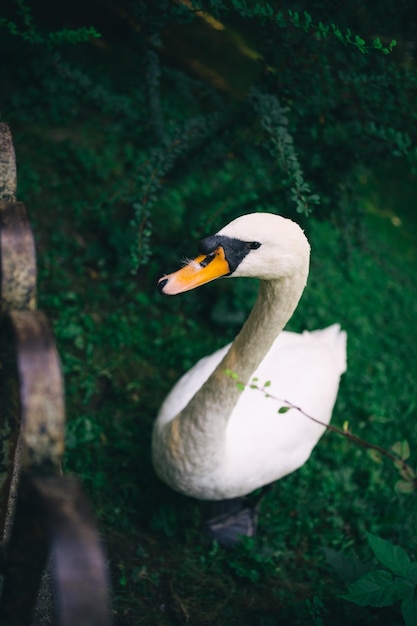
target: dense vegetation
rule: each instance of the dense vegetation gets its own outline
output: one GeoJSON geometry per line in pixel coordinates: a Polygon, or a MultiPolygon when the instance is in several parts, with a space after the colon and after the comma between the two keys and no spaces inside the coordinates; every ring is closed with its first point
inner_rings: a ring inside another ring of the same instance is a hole
{"type": "Polygon", "coordinates": [[[300,221],[312,242],[312,265],[308,288],[290,325],[292,330],[312,329],[339,321],[349,334],[349,369],[343,380],[333,422],[386,449],[406,439],[411,447],[410,465],[415,465],[416,413],[416,265],[417,219],[413,211],[416,199],[417,133],[415,46],[417,15],[413,2],[286,2],[245,0],[59,2],[53,7],[39,0],[10,0],[0,10],[0,117],[11,126],[17,152],[20,199],[26,201],[38,244],[40,306],[53,319],[66,381],[68,427],[66,471],[79,474],[92,500],[110,555],[117,625],[156,624],[352,625],[403,624],[399,603],[384,609],[363,608],[340,598],[349,583],[374,565],[366,533],[403,546],[415,561],[416,496],[398,491],[398,468],[335,434],[326,434],[307,465],[272,488],[263,503],[258,537],[229,552],[210,542],[200,531],[204,505],[174,493],[159,482],[151,468],[149,444],[153,418],[173,382],[200,357],[233,338],[253,303],[257,286],[253,281],[223,281],[175,299],[161,300],[154,287],[161,273],[175,269],[183,255],[193,255],[198,238],[210,234],[237,215],[254,210],[271,210],[300,221]]]}

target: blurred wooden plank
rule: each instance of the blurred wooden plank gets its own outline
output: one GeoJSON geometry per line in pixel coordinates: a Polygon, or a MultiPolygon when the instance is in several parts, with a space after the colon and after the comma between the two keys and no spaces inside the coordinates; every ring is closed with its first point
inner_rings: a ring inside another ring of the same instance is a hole
{"type": "Polygon", "coordinates": [[[60,475],[64,443],[65,422],[63,388],[60,365],[51,328],[45,315],[38,311],[13,311],[0,317],[0,349],[2,368],[2,375],[0,379],[0,431],[2,435],[0,439],[0,528],[4,535],[7,531],[6,520],[12,516],[12,503],[8,501],[12,483],[17,487],[16,471],[32,472],[33,475],[60,475]],[[20,450],[18,463],[15,457],[20,450]]]}
{"type": "Polygon", "coordinates": [[[51,555],[51,577],[53,581],[55,616],[54,623],[58,626],[109,626],[113,623],[110,602],[106,560],[89,504],[77,480],[72,477],[46,477],[31,479],[23,476],[16,512],[16,516],[7,553],[2,600],[0,604],[0,626],[31,626],[42,573],[49,550],[51,555]]]}
{"type": "Polygon", "coordinates": [[[33,475],[60,475],[62,458],[64,451],[65,423],[64,394],[60,362],[50,324],[44,313],[37,311],[11,311],[8,316],[11,322],[16,341],[21,423],[22,449],[21,467],[23,472],[29,472],[33,475]]]}
{"type": "Polygon", "coordinates": [[[6,124],[0,124],[0,386],[0,531],[3,581],[0,602],[0,626],[111,626],[112,622],[106,562],[92,512],[77,480],[61,475],[65,425],[64,398],[60,363],[51,327],[45,315],[36,310],[36,260],[34,240],[24,204],[16,201],[16,167],[12,137],[6,124]],[[55,619],[52,610],[50,578],[53,580],[55,619]],[[46,565],[51,556],[49,571],[46,565]]]}
{"type": "Polygon", "coordinates": [[[37,277],[35,244],[24,204],[20,202],[12,202],[0,201],[0,259],[1,267],[0,298],[2,310],[23,310],[36,308],[36,281],[37,277]]]}
{"type": "Polygon", "coordinates": [[[52,574],[55,592],[54,599],[56,610],[56,618],[58,626],[109,626],[113,623],[110,605],[108,574],[106,560],[91,508],[77,480],[73,477],[67,476],[58,478],[42,478],[35,481],[35,488],[42,498],[46,509],[46,519],[52,559],[52,574]]]}
{"type": "Polygon", "coordinates": [[[0,200],[13,202],[16,197],[17,178],[16,171],[16,166],[15,153],[11,133],[8,125],[4,123],[0,123],[0,200]]]}

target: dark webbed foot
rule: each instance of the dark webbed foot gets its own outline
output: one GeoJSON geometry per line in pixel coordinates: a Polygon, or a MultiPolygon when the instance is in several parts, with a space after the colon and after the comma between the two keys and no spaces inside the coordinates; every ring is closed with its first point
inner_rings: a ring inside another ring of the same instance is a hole
{"type": "Polygon", "coordinates": [[[233,547],[244,537],[254,537],[256,533],[260,504],[270,487],[269,485],[261,489],[261,493],[254,497],[247,496],[218,501],[213,501],[209,503],[207,515],[204,526],[207,533],[210,537],[218,541],[222,546],[233,547]]]}

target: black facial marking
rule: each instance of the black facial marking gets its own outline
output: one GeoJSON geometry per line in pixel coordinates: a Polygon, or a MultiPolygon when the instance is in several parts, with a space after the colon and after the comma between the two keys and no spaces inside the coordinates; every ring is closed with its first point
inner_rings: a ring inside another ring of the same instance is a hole
{"type": "Polygon", "coordinates": [[[228,275],[232,274],[250,251],[258,248],[262,245],[258,242],[247,242],[221,235],[214,235],[202,239],[199,243],[199,251],[207,256],[200,265],[204,266],[211,262],[213,253],[220,245],[223,249],[230,268],[230,271],[228,275]]]}
{"type": "Polygon", "coordinates": [[[222,245],[222,240],[226,238],[218,235],[209,236],[201,240],[198,245],[199,252],[203,254],[207,255],[215,251],[218,246],[222,245]]]}

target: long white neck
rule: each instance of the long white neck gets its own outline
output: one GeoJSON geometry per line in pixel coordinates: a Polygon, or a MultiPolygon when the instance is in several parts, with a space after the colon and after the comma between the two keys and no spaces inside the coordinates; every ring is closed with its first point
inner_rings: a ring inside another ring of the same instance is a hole
{"type": "Polygon", "coordinates": [[[235,372],[242,383],[247,383],[294,312],[306,283],[308,272],[308,257],[304,265],[296,274],[275,280],[261,281],[258,297],[252,312],[224,358],[209,378],[189,402],[187,406],[170,422],[164,426],[164,451],[165,461],[159,468],[159,472],[167,482],[178,489],[179,483],[190,475],[196,478],[198,474],[205,475],[221,464],[224,454],[225,438],[227,423],[240,394],[236,382],[225,370],[235,372]]]}
{"type": "Polygon", "coordinates": [[[185,429],[196,429],[201,432],[207,429],[207,434],[219,441],[219,432],[224,429],[240,394],[236,381],[225,372],[229,370],[237,374],[239,381],[245,384],[249,382],[253,374],[292,315],[298,303],[305,285],[306,275],[271,281],[261,281],[257,300],[248,318],[225,357],[210,377],[178,416],[185,429]],[[216,421],[217,429],[213,425],[216,421]]]}

